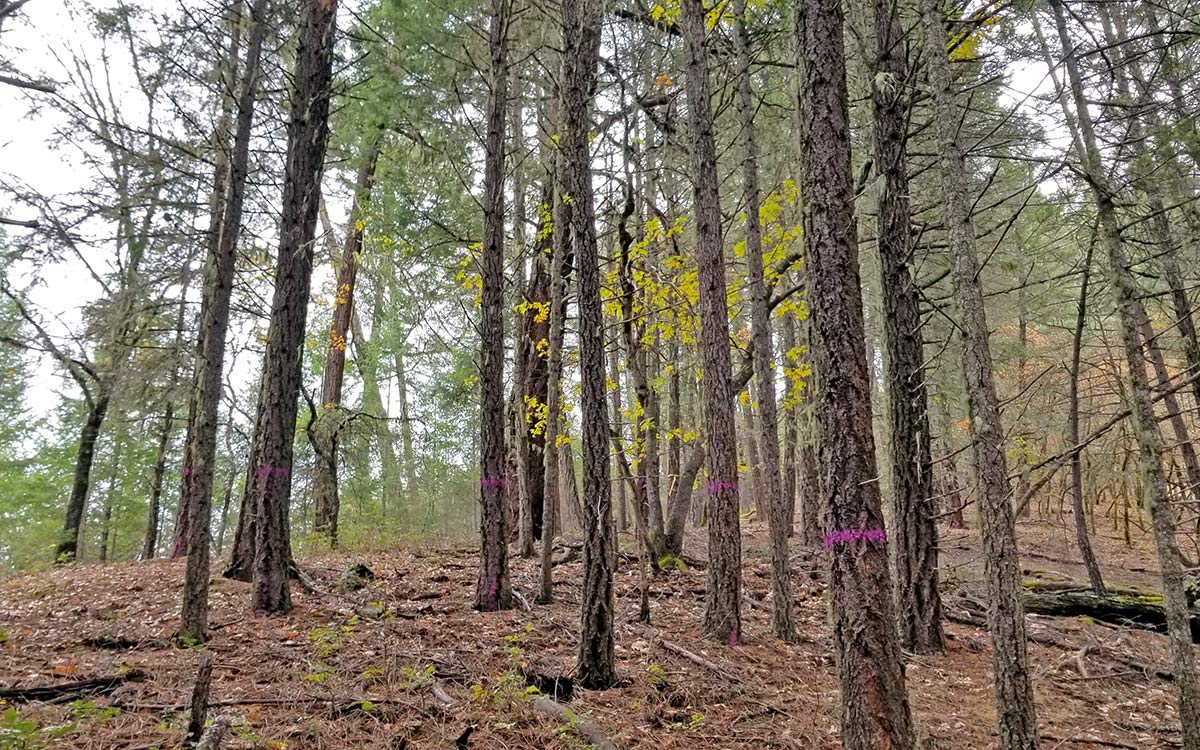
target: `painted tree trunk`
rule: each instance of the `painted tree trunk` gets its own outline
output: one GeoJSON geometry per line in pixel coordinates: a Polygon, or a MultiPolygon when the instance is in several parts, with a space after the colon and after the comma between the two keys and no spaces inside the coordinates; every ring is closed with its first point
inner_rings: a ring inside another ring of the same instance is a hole
{"type": "Polygon", "coordinates": [[[306,320],[314,253],[315,226],[318,216],[320,184],[327,142],[337,4],[336,0],[306,0],[300,8],[299,32],[290,108],[280,238],[277,254],[273,296],[251,458],[253,470],[249,493],[255,524],[251,610],[279,615],[292,609],[288,576],[291,557],[288,517],[294,441],[306,320]]]}
{"type": "Polygon", "coordinates": [[[504,395],[503,390],[504,347],[503,330],[504,199],[505,121],[508,78],[508,32],[511,8],[505,0],[493,0],[489,32],[489,46],[491,58],[491,84],[487,107],[484,183],[484,238],[482,251],[481,330],[481,468],[480,485],[482,506],[481,519],[480,567],[474,606],[481,611],[493,611],[512,607],[507,555],[508,531],[505,503],[504,395]]]}
{"type": "Polygon", "coordinates": [[[825,527],[835,654],[840,684],[842,744],[847,750],[907,750],[915,746],[896,632],[889,573],[872,427],[870,381],[866,353],[850,159],[850,137],[842,6],[838,0],[811,0],[803,18],[801,108],[803,145],[801,194],[805,196],[804,213],[813,355],[820,386],[816,407],[820,438],[821,496],[825,527]]]}

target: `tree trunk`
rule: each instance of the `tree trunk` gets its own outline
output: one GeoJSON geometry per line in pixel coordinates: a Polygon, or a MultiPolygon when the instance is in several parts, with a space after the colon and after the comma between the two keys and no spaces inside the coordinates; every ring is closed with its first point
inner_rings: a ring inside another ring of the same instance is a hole
{"type": "Polygon", "coordinates": [[[1003,446],[1004,436],[995,384],[975,238],[967,202],[970,191],[963,152],[958,140],[959,114],[951,84],[943,6],[936,0],[922,0],[921,8],[929,79],[938,146],[944,222],[951,250],[963,346],[963,369],[966,386],[983,536],[985,572],[991,606],[988,619],[993,648],[994,691],[1002,750],[1037,750],[1037,721],[1029,672],[1024,618],[1020,603],[1020,569],[1017,555],[1015,520],[1003,446]]]}
{"type": "Polygon", "coordinates": [[[892,567],[894,572],[900,647],[919,653],[938,653],[944,649],[938,581],[937,530],[935,518],[931,437],[924,367],[924,346],[918,294],[909,265],[913,253],[906,151],[910,83],[907,54],[897,9],[892,0],[874,0],[874,17],[877,34],[872,85],[875,166],[879,173],[877,246],[880,261],[887,371],[886,376],[892,459],[893,528],[892,567]]]}
{"type": "MultiPolygon", "coordinates": [[[[187,430],[181,471],[182,479],[171,557],[193,553],[188,545],[203,543],[202,535],[192,536],[190,532],[193,519],[207,517],[206,502],[211,507],[215,448],[218,426],[218,411],[223,385],[223,368],[231,298],[237,258],[237,246],[241,227],[261,54],[267,30],[267,0],[255,0],[251,10],[251,29],[245,64],[237,90],[235,131],[227,175],[217,174],[217,185],[223,187],[223,200],[217,207],[209,243],[201,305],[195,367],[189,396],[187,430]]],[[[204,626],[203,617],[190,611],[184,614],[183,627],[199,639],[204,626]]],[[[198,601],[203,605],[207,600],[207,592],[198,592],[198,601]]],[[[193,579],[184,586],[207,585],[193,579]]],[[[195,547],[194,552],[207,556],[207,552],[195,547]]]]}
{"type": "Polygon", "coordinates": [[[96,446],[110,401],[110,396],[105,386],[101,383],[94,401],[89,398],[89,411],[81,432],[74,471],[71,493],[68,500],[65,524],[55,551],[55,560],[59,563],[69,563],[75,561],[79,548],[80,531],[85,510],[96,446]]]}
{"type": "MultiPolygon", "coordinates": [[[[382,487],[380,498],[380,513],[382,518],[388,518],[389,500],[397,500],[401,494],[399,467],[397,461],[394,437],[383,401],[378,376],[378,363],[374,352],[369,351],[357,308],[351,308],[351,327],[355,352],[355,360],[363,385],[363,408],[377,418],[374,433],[381,463],[382,487]]],[[[378,338],[382,317],[381,291],[376,291],[372,307],[372,335],[378,338]]]]}
{"type": "Polygon", "coordinates": [[[799,402],[802,397],[798,385],[792,376],[792,371],[799,366],[796,332],[796,319],[790,310],[784,313],[781,322],[782,331],[781,344],[783,351],[783,365],[785,373],[785,384],[783,416],[784,423],[782,455],[782,491],[785,504],[785,515],[788,538],[793,537],[798,485],[798,469],[799,453],[798,448],[799,402]]]}
{"type": "MultiPolygon", "coordinates": [[[[562,487],[558,444],[562,419],[562,395],[563,351],[567,310],[566,299],[567,280],[564,271],[565,256],[570,247],[568,229],[570,204],[555,200],[554,184],[557,159],[552,156],[544,197],[543,211],[550,211],[552,206],[558,205],[556,218],[551,221],[543,220],[539,226],[539,237],[543,236],[548,224],[553,226],[549,233],[551,257],[550,282],[550,320],[547,403],[545,439],[542,457],[544,464],[543,476],[545,513],[541,554],[541,586],[539,602],[548,604],[554,600],[553,587],[553,541],[560,520],[562,487]]],[[[546,249],[539,247],[539,253],[546,249]]]]}
{"type": "Polygon", "coordinates": [[[816,408],[820,434],[821,494],[829,562],[829,581],[842,710],[842,744],[848,750],[908,750],[914,741],[896,634],[871,420],[870,381],[864,346],[864,329],[851,178],[849,120],[842,10],[839,0],[813,0],[807,4],[803,25],[802,148],[802,187],[814,359],[821,385],[816,408]]]}
{"type": "Polygon", "coordinates": [[[337,0],[307,0],[302,4],[289,121],[280,241],[277,256],[273,298],[251,460],[254,471],[249,494],[255,519],[254,556],[252,567],[252,611],[283,614],[292,609],[289,586],[290,542],[288,516],[294,439],[301,373],[305,323],[313,262],[315,227],[319,205],[320,181],[327,142],[333,56],[336,33],[337,0]]]}
{"type": "Polygon", "coordinates": [[[174,403],[168,401],[161,425],[155,461],[152,473],[147,522],[140,559],[145,560],[153,559],[156,555],[160,523],[162,490],[166,464],[166,457],[173,428],[174,414],[174,403]]]}
{"type": "Polygon", "coordinates": [[[185,443],[182,489],[176,517],[176,529],[173,557],[184,551],[188,555],[179,636],[199,642],[206,638],[209,567],[209,525],[219,404],[223,385],[223,366],[230,307],[249,158],[260,58],[267,27],[267,0],[256,0],[251,10],[252,26],[246,61],[238,92],[236,128],[219,234],[208,257],[200,316],[200,334],[192,392],[189,399],[188,432],[185,443]]]}
{"type": "Polygon", "coordinates": [[[1101,238],[1109,260],[1110,276],[1122,330],[1134,420],[1153,529],[1158,550],[1163,586],[1163,603],[1169,630],[1169,638],[1175,682],[1179,690],[1179,710],[1184,748],[1200,748],[1200,678],[1197,674],[1190,634],[1188,606],[1184,583],[1184,574],[1175,536],[1175,522],[1167,480],[1162,467],[1163,447],[1152,402],[1138,327],[1137,301],[1139,296],[1129,265],[1111,187],[1103,167],[1065,13],[1060,0],[1051,0],[1078,124],[1081,162],[1096,203],[1101,238]]]}
{"type": "Polygon", "coordinates": [[[487,107],[484,185],[484,237],[482,253],[481,394],[481,561],[474,608],[483,611],[507,610],[512,604],[507,555],[508,536],[505,501],[504,395],[503,390],[504,349],[503,328],[504,200],[505,122],[508,75],[508,33],[511,8],[508,0],[492,0],[492,12],[489,29],[489,45],[491,57],[491,84],[487,107]]]}
{"type": "Polygon", "coordinates": [[[315,471],[313,481],[314,529],[317,534],[327,538],[331,547],[337,547],[339,501],[337,468],[338,454],[338,434],[345,424],[345,418],[341,411],[347,342],[350,332],[355,286],[366,226],[366,212],[382,142],[381,138],[370,145],[364,162],[358,172],[353,203],[349,215],[349,226],[336,276],[333,313],[323,378],[320,414],[315,424],[312,444],[315,450],[315,471]]]}
{"type": "Polygon", "coordinates": [[[617,683],[614,645],[615,595],[613,579],[616,560],[615,540],[612,526],[609,446],[610,440],[606,401],[605,341],[590,159],[589,132],[600,45],[600,9],[593,0],[564,0],[562,7],[563,61],[561,82],[562,98],[562,194],[570,199],[570,244],[577,267],[577,303],[579,317],[584,516],[582,615],[577,673],[580,684],[587,689],[607,689],[617,683]]]}
{"type": "MultiPolygon", "coordinates": [[[[1087,297],[1091,276],[1091,269],[1095,238],[1094,233],[1085,254],[1073,341],[1068,402],[1067,445],[1074,446],[1080,443],[1079,382],[1083,333],[1085,328],[1087,297]]],[[[1071,456],[1071,477],[1072,509],[1076,539],[1094,593],[1101,597],[1105,596],[1105,585],[1090,542],[1084,504],[1082,460],[1082,451],[1074,451],[1071,456]]]]}
{"type": "Polygon", "coordinates": [[[704,629],[714,639],[736,646],[741,629],[741,551],[734,401],[736,391],[732,388],[726,282],[723,253],[716,150],[705,37],[705,10],[701,0],[682,0],[682,29],[686,44],[686,90],[694,164],[694,195],[696,219],[696,248],[701,326],[701,347],[708,447],[707,452],[709,484],[709,557],[704,629]]]}
{"type": "Polygon", "coordinates": [[[749,40],[745,25],[746,0],[734,0],[734,32],[738,69],[738,110],[742,139],[743,157],[744,207],[746,218],[746,253],[749,269],[754,374],[758,407],[758,445],[761,463],[760,498],[768,517],[770,542],[772,606],[771,632],[777,638],[790,643],[796,638],[792,609],[791,573],[787,538],[790,530],[789,505],[783,493],[779,443],[775,377],[772,361],[774,352],[769,307],[769,290],[764,276],[762,234],[759,216],[761,202],[758,181],[757,152],[754,137],[754,103],[751,85],[749,40]]]}

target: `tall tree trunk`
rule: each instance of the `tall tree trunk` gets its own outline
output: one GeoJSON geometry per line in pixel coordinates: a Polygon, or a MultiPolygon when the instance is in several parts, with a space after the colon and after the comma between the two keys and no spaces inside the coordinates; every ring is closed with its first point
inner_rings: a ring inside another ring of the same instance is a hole
{"type": "Polygon", "coordinates": [[[701,0],[682,0],[682,29],[686,44],[686,90],[694,160],[694,195],[696,219],[696,254],[698,270],[703,380],[708,449],[707,453],[709,484],[709,557],[704,629],[712,638],[736,645],[741,629],[741,551],[734,401],[735,391],[732,387],[727,299],[714,128],[705,37],[705,9],[701,0]]]}
{"type": "Polygon", "coordinates": [[[814,359],[821,382],[817,411],[820,434],[821,493],[828,552],[835,650],[841,687],[842,743],[847,750],[912,749],[914,741],[895,626],[872,428],[870,382],[864,342],[864,328],[851,177],[849,119],[842,9],[839,0],[810,0],[803,21],[803,82],[801,102],[803,149],[802,186],[814,359]]]}
{"type": "Polygon", "coordinates": [[[510,0],[492,0],[492,12],[489,29],[489,46],[491,58],[491,78],[487,109],[484,184],[484,237],[482,253],[481,398],[481,560],[474,607],[482,612],[511,608],[512,601],[507,556],[508,538],[505,499],[504,396],[503,389],[504,348],[503,329],[504,200],[505,123],[508,77],[508,34],[511,11],[510,0]]]}
{"type": "MultiPolygon", "coordinates": [[[[250,12],[251,29],[240,79],[237,83],[233,143],[227,160],[222,156],[217,159],[214,194],[220,199],[213,202],[199,320],[195,363],[189,396],[187,426],[181,472],[182,478],[171,557],[190,554],[189,543],[203,541],[190,535],[192,519],[206,517],[206,512],[198,504],[211,501],[216,437],[230,305],[249,164],[249,151],[256,101],[261,52],[267,30],[268,0],[255,0],[250,12]]],[[[202,634],[190,632],[204,626],[193,610],[184,615],[182,627],[199,640],[202,634]]],[[[235,62],[238,41],[236,33],[229,53],[235,62]]],[[[197,597],[200,604],[205,604],[207,595],[205,591],[197,597]]],[[[231,92],[235,87],[231,74],[227,86],[231,92]]],[[[217,151],[220,156],[224,147],[223,142],[217,151]]]]}
{"type": "MultiPolygon", "coordinates": [[[[380,512],[383,519],[389,516],[389,500],[397,500],[402,492],[394,439],[380,389],[376,354],[369,350],[357,308],[351,308],[351,327],[355,352],[355,362],[363,384],[363,408],[376,417],[374,434],[380,458],[382,479],[382,489],[380,497],[380,512]]],[[[378,338],[382,317],[381,291],[374,295],[371,314],[372,335],[378,338]]]]}
{"type": "Polygon", "coordinates": [[[589,689],[607,689],[617,683],[614,645],[615,597],[613,578],[617,558],[612,524],[609,449],[610,441],[606,402],[605,342],[598,252],[590,161],[589,132],[600,45],[600,10],[594,0],[564,0],[562,7],[563,63],[561,79],[562,155],[561,187],[564,199],[570,197],[570,244],[578,270],[577,294],[579,317],[584,516],[583,585],[580,641],[577,671],[580,684],[589,689]]]}
{"type": "Polygon", "coordinates": [[[251,31],[246,60],[238,91],[236,127],[219,233],[207,261],[200,316],[200,331],[192,392],[189,399],[188,433],[185,442],[182,489],[176,517],[176,529],[173,556],[186,552],[187,560],[179,637],[199,642],[206,638],[211,504],[218,412],[222,389],[224,354],[247,174],[261,52],[267,29],[267,0],[255,0],[251,13],[251,31]]]}
{"type": "Polygon", "coordinates": [[[880,261],[887,371],[886,375],[892,460],[893,527],[892,568],[894,572],[900,645],[917,653],[936,653],[944,650],[937,568],[938,563],[930,428],[924,366],[924,346],[918,294],[909,265],[913,253],[906,151],[910,85],[907,51],[896,6],[892,0],[874,0],[874,17],[877,34],[872,85],[875,164],[879,174],[877,247],[880,261]]]}
{"type": "Polygon", "coordinates": [[[341,407],[346,358],[347,338],[350,333],[355,287],[367,220],[366,212],[382,142],[379,137],[371,145],[357,176],[353,204],[349,213],[347,234],[336,276],[334,296],[334,305],[323,378],[320,414],[314,426],[315,471],[313,481],[314,531],[327,538],[331,547],[337,547],[339,504],[337,465],[338,457],[338,434],[346,422],[341,407]]]}
{"type": "MultiPolygon", "coordinates": [[[[545,440],[542,456],[543,461],[544,501],[545,514],[541,550],[541,587],[538,601],[543,604],[554,601],[553,584],[553,541],[560,519],[562,486],[558,442],[563,419],[562,401],[563,350],[565,335],[565,320],[567,313],[564,263],[570,240],[568,229],[570,205],[561,201],[555,201],[554,183],[557,160],[552,156],[543,196],[543,212],[551,211],[551,206],[558,205],[556,219],[540,221],[538,237],[549,236],[551,258],[550,279],[550,321],[547,402],[545,440]],[[547,223],[551,226],[549,235],[544,235],[547,223]]],[[[539,247],[539,253],[546,249],[539,247]]]]}
{"type": "MultiPolygon", "coordinates": [[[[1087,297],[1090,284],[1095,237],[1094,232],[1085,254],[1073,341],[1070,374],[1067,433],[1067,446],[1077,446],[1080,441],[1079,382],[1083,333],[1086,321],[1087,297]]],[[[1094,593],[1101,597],[1106,595],[1105,585],[1089,537],[1084,502],[1082,451],[1074,451],[1071,456],[1071,478],[1072,508],[1076,539],[1094,593]]]]}
{"type": "Polygon", "coordinates": [[[953,270],[963,343],[963,362],[982,525],[985,570],[990,604],[988,622],[993,645],[994,691],[1002,750],[1034,750],[1038,749],[1037,722],[1029,671],[1025,625],[1020,600],[1021,585],[1012,500],[1003,446],[1004,436],[995,384],[975,238],[967,202],[971,192],[957,130],[960,117],[951,84],[943,6],[938,0],[921,0],[926,62],[933,102],[932,115],[936,128],[944,220],[954,265],[953,270]]]}
{"type": "Polygon", "coordinates": [[[768,285],[764,277],[762,235],[759,216],[760,198],[754,126],[754,103],[751,85],[749,40],[745,24],[746,0],[734,0],[734,32],[738,69],[738,111],[741,129],[743,154],[744,209],[746,216],[746,253],[749,269],[754,374],[758,407],[758,444],[761,463],[761,482],[759,488],[768,518],[770,542],[772,605],[771,631],[775,637],[787,642],[795,641],[788,539],[790,529],[789,506],[783,493],[779,443],[775,377],[772,361],[774,349],[770,317],[768,285]]]}
{"type": "Polygon", "coordinates": [[[1163,447],[1152,402],[1138,327],[1138,290],[1131,273],[1115,205],[1115,196],[1103,167],[1076,57],[1061,0],[1051,0],[1079,130],[1077,144],[1082,165],[1096,203],[1101,239],[1108,258],[1111,281],[1122,330],[1134,420],[1153,529],[1159,556],[1173,670],[1179,693],[1179,710],[1184,748],[1200,748],[1200,677],[1197,673],[1192,645],[1183,569],[1175,536],[1175,521],[1167,480],[1162,467],[1163,447]]]}
{"type": "Polygon", "coordinates": [[[255,520],[254,553],[252,568],[252,611],[283,614],[290,610],[289,567],[291,560],[288,518],[294,440],[307,310],[313,264],[315,228],[319,206],[320,182],[327,142],[333,58],[336,29],[337,0],[307,0],[302,4],[289,121],[281,227],[271,312],[251,460],[254,471],[249,494],[255,520]]]}

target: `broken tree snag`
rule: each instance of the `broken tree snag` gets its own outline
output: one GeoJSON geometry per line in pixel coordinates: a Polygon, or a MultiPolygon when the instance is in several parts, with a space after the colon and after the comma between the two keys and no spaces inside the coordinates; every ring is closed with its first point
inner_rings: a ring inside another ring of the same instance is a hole
{"type": "Polygon", "coordinates": [[[203,734],[194,750],[220,750],[224,742],[224,738],[230,727],[230,718],[222,716],[216,718],[203,734]]]}
{"type": "Polygon", "coordinates": [[[200,657],[196,681],[194,686],[190,704],[190,714],[183,745],[189,747],[200,739],[206,724],[213,665],[213,657],[211,652],[203,652],[200,657]]]}
{"type": "MultiPolygon", "coordinates": [[[[1160,596],[1120,596],[1098,597],[1093,594],[1065,592],[1052,594],[1026,594],[1021,597],[1025,612],[1056,617],[1070,617],[1085,616],[1111,624],[1149,630],[1160,633],[1167,633],[1167,622],[1160,596]]],[[[1193,612],[1189,617],[1192,643],[1200,643],[1200,617],[1193,612]]]]}
{"type": "Polygon", "coordinates": [[[590,745],[598,750],[619,750],[619,746],[612,741],[607,734],[592,724],[581,719],[575,711],[546,697],[538,697],[532,704],[536,710],[548,714],[572,729],[577,734],[587,740],[590,745]]]}
{"type": "Polygon", "coordinates": [[[126,681],[136,681],[144,678],[144,673],[134,670],[122,675],[117,675],[46,686],[0,688],[0,700],[12,702],[35,702],[60,703],[75,700],[87,695],[99,695],[113,692],[126,681]]]}

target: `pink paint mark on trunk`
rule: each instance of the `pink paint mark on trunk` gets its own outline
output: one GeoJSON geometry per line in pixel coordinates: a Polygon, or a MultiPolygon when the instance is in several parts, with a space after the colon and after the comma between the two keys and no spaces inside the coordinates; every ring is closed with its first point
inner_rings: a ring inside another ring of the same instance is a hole
{"type": "Polygon", "coordinates": [[[733,628],[730,633],[730,646],[733,647],[737,645],[738,639],[738,633],[737,628],[733,628]]]}

